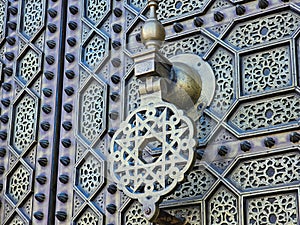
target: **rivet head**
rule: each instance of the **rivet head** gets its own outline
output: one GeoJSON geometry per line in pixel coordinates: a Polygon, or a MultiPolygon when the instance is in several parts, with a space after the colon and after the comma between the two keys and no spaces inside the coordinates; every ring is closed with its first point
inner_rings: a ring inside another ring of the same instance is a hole
{"type": "Polygon", "coordinates": [[[4,166],[0,166],[0,174],[3,174],[5,171],[5,167],[4,166]]]}
{"type": "Polygon", "coordinates": [[[8,44],[12,46],[13,45],[15,44],[16,40],[14,37],[6,37],[6,40],[8,44]]]}
{"type": "Polygon", "coordinates": [[[6,59],[10,61],[12,61],[14,58],[15,57],[13,52],[7,52],[4,54],[6,59]]]}
{"type": "Polygon", "coordinates": [[[184,28],[182,24],[180,23],[174,23],[173,28],[176,33],[180,33],[179,32],[183,31],[184,28]]]}
{"type": "Polygon", "coordinates": [[[204,154],[204,150],[202,149],[197,149],[196,152],[196,157],[199,161],[200,160],[202,159],[204,154]]]}
{"type": "Polygon", "coordinates": [[[38,211],[34,213],[34,217],[38,220],[42,220],[44,216],[43,212],[39,211],[38,211]]]}
{"type": "Polygon", "coordinates": [[[59,181],[64,184],[68,183],[69,179],[69,176],[65,174],[63,174],[59,176],[59,181]]]}
{"type": "Polygon", "coordinates": [[[40,146],[43,148],[47,148],[49,145],[49,141],[45,139],[43,139],[39,141],[40,146]]]}
{"type": "Polygon", "coordinates": [[[117,111],[111,111],[109,114],[110,119],[115,120],[118,118],[119,114],[117,111]]]}
{"type": "Polygon", "coordinates": [[[75,76],[75,72],[71,70],[67,70],[65,73],[66,77],[69,79],[73,79],[75,76]]]}
{"type": "Polygon", "coordinates": [[[228,148],[225,146],[220,146],[218,149],[218,154],[221,156],[225,156],[228,152],[228,148]]]}
{"type": "Polygon", "coordinates": [[[64,90],[67,95],[70,96],[74,94],[74,90],[73,87],[68,86],[68,88],[67,86],[64,90]]]}
{"type": "Polygon", "coordinates": [[[46,104],[42,106],[42,108],[43,112],[47,114],[51,113],[52,109],[52,107],[50,105],[46,104]]]}
{"type": "Polygon", "coordinates": [[[40,175],[36,177],[37,182],[42,185],[44,185],[47,181],[47,177],[44,175],[40,175]]]}
{"type": "Polygon", "coordinates": [[[0,121],[5,124],[7,123],[9,119],[8,115],[5,114],[0,116],[0,121]]]}
{"type": "Polygon", "coordinates": [[[18,9],[17,8],[13,6],[9,6],[8,9],[9,13],[13,15],[17,15],[18,11],[18,9]]]}
{"type": "Polygon", "coordinates": [[[38,159],[38,163],[43,167],[47,166],[48,163],[48,159],[45,157],[41,157],[38,159]]]}
{"type": "Polygon", "coordinates": [[[64,166],[68,166],[70,162],[70,158],[67,156],[62,156],[61,158],[60,156],[60,161],[64,166]]]}
{"type": "Polygon", "coordinates": [[[44,74],[47,80],[52,80],[54,77],[54,73],[51,71],[45,71],[44,74]]]}
{"type": "Polygon", "coordinates": [[[269,1],[267,0],[259,0],[258,4],[259,8],[264,9],[268,7],[269,5],[269,1]]]}
{"type": "Polygon", "coordinates": [[[44,131],[48,131],[50,128],[50,123],[46,121],[42,121],[44,122],[41,122],[41,127],[44,131]]]}
{"type": "Polygon", "coordinates": [[[266,139],[265,137],[264,143],[266,147],[270,148],[274,146],[275,144],[275,140],[273,138],[269,137],[267,137],[266,139]]]}
{"type": "Polygon", "coordinates": [[[117,41],[113,41],[112,44],[113,49],[117,50],[120,49],[121,45],[121,42],[117,41]]]}
{"type": "Polygon", "coordinates": [[[109,206],[108,204],[106,208],[107,210],[110,214],[114,214],[116,211],[116,205],[114,204],[109,204],[109,206]]]}
{"type": "Polygon", "coordinates": [[[68,25],[71,30],[75,30],[77,27],[77,23],[74,21],[70,21],[68,24],[68,25]]]}
{"type": "Polygon", "coordinates": [[[62,124],[62,126],[66,131],[70,131],[72,128],[72,122],[68,121],[64,121],[62,124]]]}
{"type": "Polygon", "coordinates": [[[58,200],[64,203],[67,202],[68,198],[68,194],[66,193],[59,193],[57,196],[58,200]]]}
{"type": "Polygon", "coordinates": [[[52,93],[52,89],[48,88],[43,88],[42,93],[43,91],[43,94],[47,97],[51,97],[52,93]]]}
{"type": "Polygon", "coordinates": [[[70,13],[74,15],[78,13],[78,7],[74,5],[72,5],[69,7],[69,11],[72,12],[70,13]]]}
{"type": "Polygon", "coordinates": [[[67,213],[63,211],[57,211],[55,214],[56,218],[60,221],[65,221],[67,217],[67,213]]]}
{"type": "Polygon", "coordinates": [[[7,23],[8,27],[12,30],[16,30],[17,24],[15,22],[9,21],[7,23]]]}
{"type": "Polygon", "coordinates": [[[6,154],[6,149],[4,148],[0,148],[0,157],[3,158],[6,154]]]}
{"type": "Polygon", "coordinates": [[[62,139],[61,141],[62,145],[66,148],[69,148],[71,145],[71,140],[69,139],[62,139]]]}
{"type": "Polygon", "coordinates": [[[113,27],[113,31],[116,33],[120,33],[122,30],[122,26],[119,24],[114,24],[113,27]]]}
{"type": "Polygon", "coordinates": [[[41,193],[37,193],[36,195],[35,193],[35,199],[39,202],[43,202],[44,201],[46,197],[45,194],[41,193]]]}
{"type": "Polygon", "coordinates": [[[296,132],[294,132],[290,134],[290,141],[294,143],[299,142],[300,140],[300,133],[296,132]]]}
{"type": "Polygon", "coordinates": [[[202,26],[204,22],[203,19],[199,18],[200,17],[195,17],[193,23],[194,21],[194,25],[197,27],[201,27],[202,26]]]}
{"type": "Polygon", "coordinates": [[[56,47],[56,42],[53,40],[48,40],[46,43],[49,48],[52,49],[56,47]]]}
{"type": "Polygon", "coordinates": [[[57,30],[57,26],[55,24],[51,23],[49,23],[47,27],[48,27],[48,29],[51,33],[55,33],[57,30]]]}
{"type": "Polygon", "coordinates": [[[118,58],[113,58],[111,61],[112,65],[115,67],[119,67],[121,64],[121,60],[118,58]]]}
{"type": "Polygon", "coordinates": [[[118,92],[112,92],[110,95],[111,100],[115,102],[119,100],[120,96],[118,92]]]}
{"type": "Polygon", "coordinates": [[[245,152],[249,151],[251,148],[251,143],[248,141],[243,141],[240,145],[241,150],[245,152]]]}
{"type": "Polygon", "coordinates": [[[2,140],[6,140],[7,138],[7,132],[5,131],[0,131],[0,139],[2,140]]]}
{"type": "Polygon", "coordinates": [[[10,99],[6,98],[5,98],[1,100],[1,103],[4,105],[2,106],[8,107],[10,104],[10,99]]]}
{"type": "Polygon", "coordinates": [[[73,105],[68,103],[66,103],[66,105],[65,103],[63,107],[64,109],[67,113],[73,112],[72,111],[73,109],[73,105]]]}
{"type": "Polygon", "coordinates": [[[116,130],[114,129],[109,129],[108,134],[110,137],[113,137],[114,133],[115,135],[116,130]]]}
{"type": "Polygon", "coordinates": [[[118,84],[119,83],[121,79],[120,76],[117,75],[117,74],[113,74],[115,75],[112,75],[111,80],[114,84],[118,84]]]}
{"type": "Polygon", "coordinates": [[[76,39],[72,37],[71,37],[67,39],[67,43],[72,47],[76,45],[76,39]]]}
{"type": "Polygon", "coordinates": [[[215,12],[214,15],[214,20],[218,22],[222,21],[224,18],[224,17],[223,13],[219,12],[215,12]]]}
{"type": "Polygon", "coordinates": [[[246,10],[245,6],[241,5],[237,5],[236,8],[236,14],[239,15],[243,15],[244,14],[246,10]]]}
{"type": "Polygon", "coordinates": [[[75,56],[73,54],[67,53],[65,57],[68,62],[70,63],[74,62],[75,58],[75,56]]]}
{"type": "Polygon", "coordinates": [[[115,194],[117,190],[117,186],[114,184],[110,184],[107,189],[110,194],[115,194]]]}
{"type": "Polygon", "coordinates": [[[49,55],[47,56],[46,57],[46,61],[49,65],[53,65],[55,63],[55,59],[54,56],[50,55],[49,55]]]}
{"type": "Polygon", "coordinates": [[[6,83],[6,82],[2,84],[2,88],[6,91],[9,92],[11,90],[12,86],[10,83],[6,83]]]}
{"type": "Polygon", "coordinates": [[[51,8],[49,10],[48,8],[48,13],[50,17],[55,18],[57,15],[57,11],[55,9],[51,8]]]}
{"type": "Polygon", "coordinates": [[[121,17],[122,15],[122,10],[119,8],[115,8],[113,11],[115,16],[117,17],[121,17]]]}

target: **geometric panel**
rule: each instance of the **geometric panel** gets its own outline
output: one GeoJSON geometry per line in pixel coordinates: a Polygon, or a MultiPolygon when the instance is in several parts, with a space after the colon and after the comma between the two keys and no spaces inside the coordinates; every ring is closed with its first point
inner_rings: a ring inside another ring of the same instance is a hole
{"type": "Polygon", "coordinates": [[[4,25],[5,23],[5,5],[4,3],[0,1],[0,39],[2,39],[4,37],[5,33],[4,25]]]}
{"type": "Polygon", "coordinates": [[[14,116],[15,118],[13,134],[13,145],[17,150],[21,152],[27,149],[30,145],[35,139],[36,133],[35,129],[36,119],[36,105],[35,101],[30,95],[26,94],[17,104],[15,107],[15,111],[14,116]]]}
{"type": "Polygon", "coordinates": [[[78,124],[79,124],[79,132],[91,143],[95,138],[99,136],[102,131],[104,127],[105,111],[105,101],[104,97],[105,93],[104,86],[94,79],[92,78],[80,93],[80,112],[78,124]]]}
{"type": "Polygon", "coordinates": [[[80,164],[76,171],[77,171],[77,176],[76,174],[77,180],[76,185],[88,196],[92,194],[98,187],[102,185],[104,181],[103,169],[103,162],[101,162],[95,157],[91,154],[88,154],[83,160],[80,164]]]}
{"type": "Polygon", "coordinates": [[[293,12],[287,11],[289,12],[282,12],[265,16],[256,16],[256,18],[247,22],[244,22],[236,26],[234,29],[226,39],[230,44],[239,48],[249,47],[254,46],[258,44],[262,44],[271,41],[275,41],[292,35],[293,33],[298,27],[300,23],[300,19],[298,15],[293,12]]]}
{"type": "Polygon", "coordinates": [[[16,205],[22,197],[30,190],[30,181],[31,183],[30,176],[30,172],[22,165],[20,165],[13,173],[10,178],[9,180],[9,184],[8,193],[14,202],[16,205]]]}
{"type": "Polygon", "coordinates": [[[141,79],[137,79],[137,77],[136,76],[132,76],[129,80],[126,86],[127,90],[127,110],[126,110],[128,114],[140,106],[141,99],[140,97],[139,90],[140,86],[142,83],[141,79]]]}
{"type": "Polygon", "coordinates": [[[93,24],[95,24],[102,20],[109,8],[110,1],[104,0],[84,0],[85,7],[83,8],[85,9],[84,12],[86,18],[90,20],[93,24]]]}
{"type": "Polygon", "coordinates": [[[288,153],[272,156],[264,157],[256,159],[243,161],[234,170],[230,175],[229,178],[235,185],[243,190],[251,190],[266,187],[272,187],[282,185],[292,184],[296,184],[300,182],[300,155],[297,151],[292,153],[288,153]]]}
{"type": "Polygon", "coordinates": [[[289,193],[287,194],[281,194],[270,196],[264,197],[260,197],[252,198],[247,201],[248,205],[247,210],[247,224],[252,225],[267,225],[278,224],[298,225],[298,211],[297,207],[298,203],[297,198],[297,194],[293,193],[289,193]]]}
{"type": "Polygon", "coordinates": [[[248,103],[242,104],[237,110],[237,111],[229,121],[242,132],[247,132],[260,130],[265,129],[276,128],[281,127],[285,125],[290,125],[297,124],[300,117],[300,101],[299,96],[295,95],[289,95],[287,96],[282,96],[266,99],[248,103]]]}
{"type": "Polygon", "coordinates": [[[76,220],[75,224],[78,225],[102,225],[103,223],[103,218],[102,214],[98,214],[94,213],[92,209],[91,208],[87,208],[81,216],[76,220]]]}
{"type": "Polygon", "coordinates": [[[21,217],[17,215],[15,216],[14,217],[10,222],[9,224],[12,225],[23,225],[26,223],[20,218],[21,217]]]}
{"type": "Polygon", "coordinates": [[[37,53],[36,54],[33,50],[29,50],[21,59],[18,63],[18,66],[19,72],[18,76],[22,78],[21,82],[22,81],[26,83],[30,80],[36,75],[39,70],[40,64],[40,58],[37,53]]]}
{"type": "Polygon", "coordinates": [[[170,1],[161,1],[158,7],[157,13],[158,15],[158,19],[162,20],[163,19],[168,19],[185,14],[199,10],[203,9],[203,8],[208,1],[209,0],[184,0],[178,1],[172,0],[170,1]]]}
{"type": "Polygon", "coordinates": [[[169,214],[174,216],[178,218],[185,218],[188,222],[189,225],[200,225],[201,223],[201,218],[202,216],[200,206],[193,205],[191,206],[182,206],[171,209],[166,210],[169,214]]]}
{"type": "Polygon", "coordinates": [[[98,34],[94,34],[92,38],[88,41],[88,43],[84,45],[83,50],[82,60],[90,69],[94,69],[98,67],[102,61],[106,53],[108,45],[107,40],[106,40],[99,35],[98,34]]]}
{"type": "Polygon", "coordinates": [[[214,99],[210,107],[211,112],[212,111],[220,117],[224,116],[223,115],[234,101],[234,67],[235,63],[234,60],[234,56],[224,49],[220,47],[213,55],[209,61],[214,72],[216,79],[216,87],[214,99]]]}
{"type": "Polygon", "coordinates": [[[243,90],[244,94],[260,93],[277,89],[284,87],[290,86],[292,81],[290,69],[290,51],[288,46],[270,50],[265,51],[258,53],[249,55],[249,56],[242,57],[243,66],[242,69],[243,90]]]}
{"type": "Polygon", "coordinates": [[[238,201],[236,197],[226,188],[222,186],[217,190],[214,193],[214,194],[209,201],[208,208],[209,225],[217,225],[219,224],[234,225],[238,224],[238,201]]]}
{"type": "Polygon", "coordinates": [[[122,224],[131,225],[148,225],[150,224],[146,219],[144,216],[142,206],[138,201],[134,201],[131,205],[126,211],[123,218],[124,220],[122,224]]]}
{"type": "Polygon", "coordinates": [[[166,196],[166,200],[182,200],[186,198],[196,200],[194,199],[200,198],[207,192],[216,180],[216,178],[211,175],[208,171],[203,168],[199,167],[195,167],[189,174],[187,174],[186,180],[184,183],[180,184],[178,188],[176,189],[174,193],[167,197],[166,196]]]}
{"type": "Polygon", "coordinates": [[[213,43],[211,40],[204,36],[199,34],[191,36],[178,40],[165,42],[161,50],[162,53],[168,58],[178,54],[189,53],[200,55],[204,55],[213,43]]]}
{"type": "Polygon", "coordinates": [[[24,0],[23,5],[23,23],[21,29],[22,33],[23,33],[29,38],[30,38],[38,31],[41,26],[43,22],[43,8],[44,0],[37,0],[33,1],[29,0],[24,0]]]}

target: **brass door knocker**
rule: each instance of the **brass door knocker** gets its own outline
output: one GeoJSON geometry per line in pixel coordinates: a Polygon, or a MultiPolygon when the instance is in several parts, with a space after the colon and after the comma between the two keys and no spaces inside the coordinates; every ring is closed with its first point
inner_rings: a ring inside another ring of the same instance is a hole
{"type": "Polygon", "coordinates": [[[184,176],[194,163],[194,150],[197,145],[194,121],[200,117],[204,109],[212,100],[215,86],[213,72],[209,65],[196,55],[190,54],[184,54],[168,59],[161,54],[159,50],[165,39],[165,31],[163,25],[157,20],[156,11],[158,3],[156,0],[148,0],[150,15],[143,26],[141,36],[146,50],[134,56],[135,66],[135,76],[143,82],[139,91],[141,96],[141,106],[130,114],[121,124],[112,139],[110,159],[110,172],[114,180],[125,194],[134,199],[138,199],[143,206],[144,214],[149,221],[154,221],[160,224],[188,224],[184,219],[173,217],[165,212],[158,209],[157,205],[161,197],[171,192],[183,180],[184,176]]]}

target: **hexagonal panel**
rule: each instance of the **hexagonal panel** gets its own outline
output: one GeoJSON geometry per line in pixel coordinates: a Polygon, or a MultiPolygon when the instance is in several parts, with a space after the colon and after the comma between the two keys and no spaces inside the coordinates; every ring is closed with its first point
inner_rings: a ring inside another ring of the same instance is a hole
{"type": "Polygon", "coordinates": [[[37,105],[35,99],[30,96],[29,94],[25,94],[20,100],[15,103],[14,109],[14,113],[13,134],[11,140],[13,147],[20,152],[24,151],[32,144],[36,137],[36,131],[37,105]]]}
{"type": "Polygon", "coordinates": [[[105,127],[106,115],[106,89],[105,85],[99,82],[93,78],[91,78],[84,87],[80,90],[79,97],[79,115],[78,122],[79,132],[85,139],[89,143],[93,142],[103,131],[105,127]]]}
{"type": "Polygon", "coordinates": [[[16,205],[31,189],[31,174],[29,170],[24,166],[21,164],[19,164],[16,169],[13,170],[8,176],[9,180],[8,184],[7,193],[11,198],[16,205]]]}
{"type": "Polygon", "coordinates": [[[103,161],[98,160],[95,156],[90,153],[88,153],[81,161],[77,167],[76,168],[76,184],[79,189],[86,195],[89,196],[104,183],[104,165],[103,161]]]}
{"type": "Polygon", "coordinates": [[[103,215],[100,213],[96,213],[89,207],[82,212],[84,213],[79,214],[79,215],[75,220],[75,224],[78,225],[88,225],[86,224],[93,225],[102,225],[104,221],[103,220],[103,215]]]}
{"type": "Polygon", "coordinates": [[[44,13],[44,9],[45,3],[44,5],[44,0],[34,0],[36,1],[28,0],[23,0],[22,11],[22,17],[21,22],[22,20],[20,31],[28,38],[30,38],[35,35],[42,26],[44,21],[43,17],[44,13]]]}
{"type": "Polygon", "coordinates": [[[101,63],[103,60],[108,54],[108,49],[109,43],[107,39],[97,34],[92,34],[90,37],[83,46],[82,54],[81,58],[82,62],[92,70],[96,69],[101,63]]]}
{"type": "Polygon", "coordinates": [[[85,17],[91,22],[94,24],[96,24],[101,21],[110,10],[110,1],[104,0],[85,0],[84,3],[85,7],[84,8],[84,17],[85,17]]]}
{"type": "Polygon", "coordinates": [[[4,39],[5,33],[5,28],[4,30],[5,24],[5,5],[1,0],[0,2],[0,41],[3,37],[4,39]]]}
{"type": "Polygon", "coordinates": [[[41,60],[39,56],[36,52],[31,49],[29,49],[24,55],[19,58],[17,63],[18,75],[17,75],[20,80],[24,83],[26,84],[29,81],[40,71],[41,64],[41,60]]]}

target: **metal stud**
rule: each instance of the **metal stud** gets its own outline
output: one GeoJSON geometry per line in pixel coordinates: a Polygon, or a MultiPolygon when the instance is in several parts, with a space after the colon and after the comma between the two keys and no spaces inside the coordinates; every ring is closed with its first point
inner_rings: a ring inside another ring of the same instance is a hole
{"type": "Polygon", "coordinates": [[[269,5],[269,1],[267,0],[259,0],[258,4],[259,8],[264,9],[268,7],[269,5]]]}
{"type": "Polygon", "coordinates": [[[116,33],[120,33],[122,30],[122,26],[119,24],[114,24],[113,27],[113,31],[116,33]]]}
{"type": "Polygon", "coordinates": [[[249,151],[251,148],[251,143],[248,141],[243,141],[240,145],[241,150],[245,152],[249,151]]]}
{"type": "Polygon", "coordinates": [[[66,56],[66,60],[70,63],[71,63],[75,60],[75,56],[69,53],[67,53],[66,56]]]}
{"type": "Polygon", "coordinates": [[[47,10],[49,11],[48,12],[49,16],[53,18],[57,16],[57,11],[55,9],[51,8],[47,10]]]}
{"type": "Polygon", "coordinates": [[[273,147],[275,144],[275,140],[273,138],[269,137],[267,137],[264,141],[265,146],[269,148],[273,147]]]}
{"type": "Polygon", "coordinates": [[[59,193],[57,196],[58,200],[64,203],[66,203],[68,199],[68,194],[66,193],[59,193]]]}
{"type": "Polygon", "coordinates": [[[8,76],[12,76],[13,72],[13,69],[9,67],[5,67],[3,70],[3,73],[8,76]]]}
{"type": "Polygon", "coordinates": [[[182,24],[180,23],[174,23],[173,28],[176,33],[180,33],[179,32],[183,31],[184,28],[182,24]]]}
{"type": "Polygon", "coordinates": [[[13,45],[15,44],[16,40],[14,37],[6,37],[6,40],[8,44],[12,46],[13,45]]]}
{"type": "Polygon", "coordinates": [[[67,95],[70,96],[74,94],[74,90],[73,87],[68,86],[68,88],[67,86],[64,90],[67,95]]]}
{"type": "Polygon", "coordinates": [[[70,158],[67,156],[63,156],[60,158],[60,162],[65,166],[68,166],[70,162],[70,158]]]}
{"type": "Polygon", "coordinates": [[[42,220],[44,216],[43,212],[39,211],[35,212],[34,213],[34,217],[38,220],[42,220]]]}
{"type": "Polygon", "coordinates": [[[56,47],[56,42],[53,40],[48,40],[46,43],[49,48],[52,49],[56,47]]]}
{"type": "Polygon", "coordinates": [[[7,52],[4,54],[6,59],[10,61],[12,61],[14,58],[15,57],[13,52],[7,52]]]}
{"type": "Polygon", "coordinates": [[[299,142],[300,140],[300,133],[296,132],[292,132],[294,133],[290,134],[290,141],[294,143],[299,142]]]}
{"type": "Polygon", "coordinates": [[[47,97],[51,97],[52,93],[53,93],[52,89],[48,88],[43,88],[42,93],[43,91],[43,94],[47,97]]]}
{"type": "Polygon", "coordinates": [[[73,79],[75,76],[75,72],[71,70],[67,70],[65,73],[66,77],[69,79],[73,79]]]}
{"type": "Polygon", "coordinates": [[[47,181],[47,177],[44,175],[40,175],[36,177],[36,180],[39,184],[44,185],[47,181]]]}
{"type": "Polygon", "coordinates": [[[218,11],[219,12],[215,12],[214,15],[214,20],[218,22],[222,21],[224,18],[224,17],[223,13],[222,13],[218,11]]]}
{"type": "Polygon", "coordinates": [[[237,5],[236,8],[236,14],[239,15],[243,15],[244,14],[246,10],[245,6],[241,5],[237,5]]]}
{"type": "Polygon", "coordinates": [[[6,154],[6,149],[4,148],[0,148],[0,157],[3,158],[6,154]]]}
{"type": "Polygon", "coordinates": [[[117,41],[113,41],[112,44],[113,49],[117,50],[120,49],[121,45],[121,42],[117,41]]]}
{"type": "Polygon", "coordinates": [[[109,114],[110,119],[115,120],[118,118],[119,114],[117,111],[111,111],[109,114]]]}
{"type": "Polygon", "coordinates": [[[120,96],[118,92],[112,92],[110,95],[111,100],[115,102],[119,100],[120,96]]]}
{"type": "Polygon", "coordinates": [[[46,62],[50,65],[54,64],[55,63],[55,59],[54,56],[50,55],[49,55],[47,56],[46,57],[46,62]]]}
{"type": "Polygon", "coordinates": [[[9,21],[7,23],[8,27],[12,30],[16,30],[17,24],[15,22],[9,21]]]}
{"type": "Polygon", "coordinates": [[[200,17],[195,17],[193,23],[194,21],[194,25],[197,27],[201,27],[202,26],[204,22],[203,19],[199,18],[200,17]]]}
{"type": "Polygon", "coordinates": [[[52,107],[50,105],[46,104],[42,106],[42,108],[43,112],[47,114],[51,113],[52,109],[52,107]]]}
{"type": "Polygon", "coordinates": [[[1,100],[1,103],[6,107],[8,107],[10,104],[10,99],[6,98],[5,98],[1,100]]]}
{"type": "Polygon", "coordinates": [[[114,84],[118,84],[119,83],[121,79],[120,76],[117,75],[117,74],[113,74],[115,75],[112,75],[111,80],[114,84]]]}
{"type": "Polygon", "coordinates": [[[45,139],[43,139],[39,141],[40,146],[43,148],[47,148],[49,145],[49,141],[45,139]]]}
{"type": "Polygon", "coordinates": [[[76,45],[76,39],[72,37],[71,37],[67,39],[67,43],[72,47],[76,45]]]}
{"type": "Polygon", "coordinates": [[[107,189],[110,194],[115,194],[117,191],[117,186],[114,184],[110,184],[107,189]]]}
{"type": "Polygon", "coordinates": [[[35,199],[39,202],[43,202],[44,201],[46,197],[45,194],[41,193],[37,193],[36,195],[35,193],[35,199]]]}
{"type": "Polygon", "coordinates": [[[11,90],[12,86],[10,83],[3,83],[2,86],[3,89],[8,92],[9,91],[11,90]]]}
{"type": "Polygon", "coordinates": [[[8,115],[5,114],[0,116],[0,121],[5,124],[7,123],[9,119],[8,115]]]}
{"type": "Polygon", "coordinates": [[[7,132],[5,131],[0,131],[0,139],[2,140],[6,140],[7,138],[7,132]]]}
{"type": "Polygon", "coordinates": [[[50,71],[45,71],[44,74],[47,80],[52,80],[54,77],[54,73],[50,71]]]}
{"type": "Polygon", "coordinates": [[[117,17],[121,17],[122,15],[122,10],[119,8],[115,8],[113,11],[115,16],[117,17]]]}
{"type": "Polygon", "coordinates": [[[0,166],[0,174],[4,174],[5,171],[5,167],[4,166],[0,166]]]}
{"type": "Polygon", "coordinates": [[[68,24],[69,28],[72,30],[78,29],[77,28],[77,23],[74,21],[70,21],[68,24]]]}
{"type": "Polygon", "coordinates": [[[109,129],[108,133],[110,137],[114,137],[112,136],[115,134],[116,130],[114,129],[109,129]]]}
{"type": "Polygon", "coordinates": [[[55,214],[56,218],[60,221],[65,221],[67,217],[67,213],[63,211],[57,211],[55,214]]]}
{"type": "Polygon", "coordinates": [[[48,131],[50,128],[50,123],[46,121],[44,121],[41,123],[41,127],[44,131],[48,131]]]}
{"type": "Polygon", "coordinates": [[[114,214],[116,211],[116,205],[114,204],[109,204],[109,206],[108,204],[106,208],[107,210],[110,214],[114,214]]]}
{"type": "Polygon", "coordinates": [[[65,174],[63,174],[59,176],[59,181],[64,184],[68,183],[69,179],[69,176],[65,174]]]}
{"type": "Polygon", "coordinates": [[[8,9],[9,13],[13,15],[17,15],[18,11],[18,9],[17,8],[13,6],[9,6],[8,9]]]}
{"type": "Polygon", "coordinates": [[[73,105],[68,103],[66,103],[66,105],[65,103],[63,107],[64,109],[67,113],[73,112],[72,111],[73,109],[73,105]]]}
{"type": "Polygon", "coordinates": [[[78,7],[74,5],[72,5],[69,7],[69,11],[72,12],[70,13],[74,15],[78,13],[78,7]]]}
{"type": "Polygon", "coordinates": [[[69,148],[71,145],[71,140],[69,139],[62,139],[61,141],[62,145],[66,148],[69,148]]]}
{"type": "Polygon", "coordinates": [[[55,24],[51,23],[49,23],[47,27],[48,27],[48,29],[51,33],[55,33],[57,30],[57,26],[55,24]]]}
{"type": "Polygon", "coordinates": [[[46,157],[42,157],[38,159],[38,163],[43,167],[47,166],[48,163],[48,159],[46,157]]]}
{"type": "Polygon", "coordinates": [[[70,131],[72,128],[72,123],[69,121],[65,121],[62,123],[62,127],[67,131],[70,131]]]}
{"type": "Polygon", "coordinates": [[[121,64],[121,60],[118,58],[113,58],[111,61],[112,65],[115,67],[119,67],[121,64]]]}
{"type": "Polygon", "coordinates": [[[228,152],[228,148],[225,146],[220,146],[218,149],[218,154],[221,156],[225,156],[228,152]]]}

